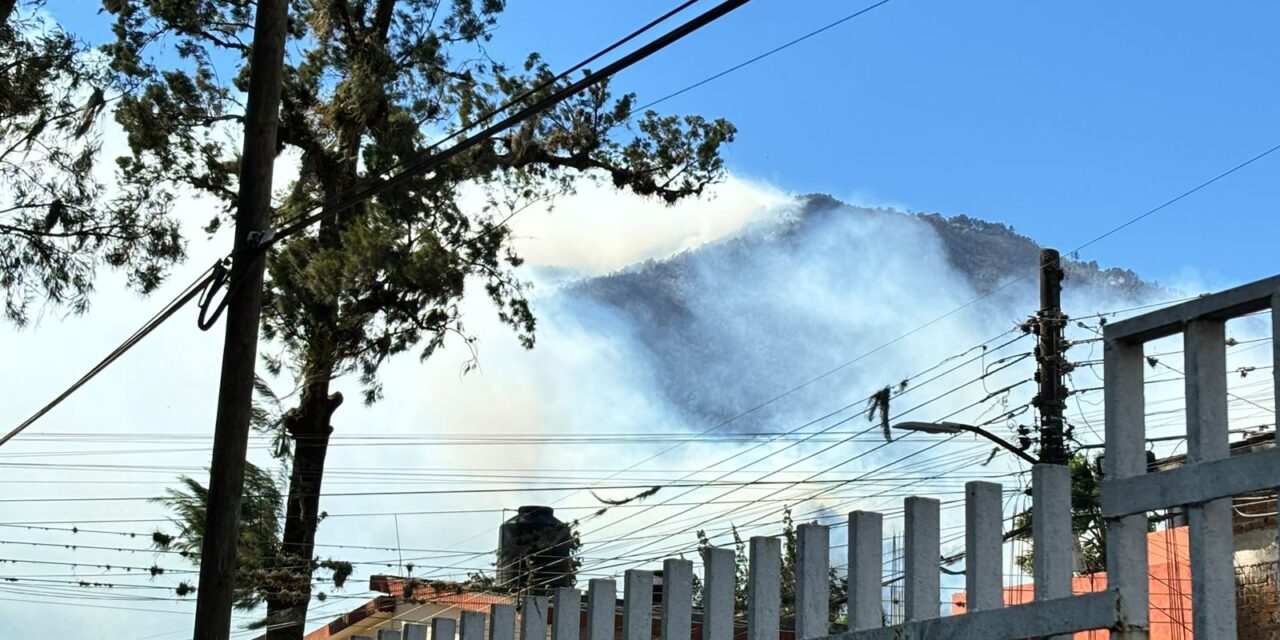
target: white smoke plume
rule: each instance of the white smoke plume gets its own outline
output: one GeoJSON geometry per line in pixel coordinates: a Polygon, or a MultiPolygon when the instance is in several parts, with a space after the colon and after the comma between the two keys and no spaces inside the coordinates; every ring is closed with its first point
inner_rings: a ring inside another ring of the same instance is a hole
{"type": "MultiPolygon", "coordinates": [[[[777,534],[783,506],[793,505],[797,520],[827,516],[831,525],[852,508],[895,510],[911,491],[955,501],[966,478],[1018,471],[1020,464],[1005,455],[982,467],[991,447],[982,441],[917,434],[885,442],[878,423],[864,417],[868,397],[888,385],[893,391],[889,413],[913,420],[987,421],[1028,402],[1035,389],[1028,383],[997,393],[1032,374],[1032,360],[1000,360],[1032,348],[1030,336],[994,352],[1037,307],[1035,262],[1004,268],[1005,246],[982,244],[981,226],[950,226],[893,211],[814,205],[770,185],[734,176],[708,198],[670,207],[587,186],[549,211],[532,208],[513,220],[521,252],[529,259],[539,325],[537,348],[524,351],[479,295],[465,301],[468,329],[479,338],[479,370],[461,375],[471,351],[454,343],[424,364],[406,355],[384,367],[386,400],[367,408],[352,402],[338,410],[325,487],[325,497],[319,554],[360,562],[348,589],[315,609],[316,620],[351,609],[365,596],[359,584],[375,573],[406,573],[453,579],[490,566],[502,509],[537,503],[556,505],[563,520],[584,517],[602,505],[588,492],[554,487],[597,485],[600,496],[622,498],[657,484],[702,481],[797,481],[831,468],[817,479],[849,479],[847,486],[773,484],[664,489],[648,499],[582,522],[586,574],[607,575],[667,552],[692,551],[699,527],[725,544],[730,522],[746,535],[777,534]],[[538,492],[453,493],[518,486],[548,487],[538,492]],[[722,426],[718,425],[800,385],[804,387],[722,426]],[[972,347],[1000,334],[989,357],[972,347]],[[797,428],[812,440],[774,436],[797,428]]],[[[12,484],[14,496],[157,496],[181,471],[203,479],[213,415],[220,331],[199,335],[184,316],[171,323],[40,424],[4,450],[4,480],[52,479],[64,484],[12,484]]],[[[3,333],[0,345],[7,357],[31,366],[6,368],[6,424],[15,424],[94,361],[159,304],[120,293],[108,278],[89,316],[47,320],[35,331],[3,333]]],[[[48,609],[0,600],[0,616],[22,629],[43,629],[54,635],[135,632],[141,619],[158,630],[185,628],[190,602],[156,602],[145,607],[174,613],[82,611],[50,621],[48,609]]],[[[80,527],[148,534],[164,509],[142,501],[7,503],[1,522],[131,520],[80,527]]],[[[1135,287],[1119,272],[1067,281],[1064,307],[1072,317],[1131,307],[1178,294],[1135,287]]],[[[19,558],[82,562],[81,574],[104,573],[93,564],[157,564],[190,570],[183,560],[151,553],[36,548],[14,551],[19,558]]],[[[145,541],[16,528],[10,538],[145,548],[145,541]]],[[[219,253],[224,238],[194,245],[191,272],[219,253]]],[[[1010,438],[1033,417],[1027,412],[992,424],[990,429],[1010,438]]],[[[1084,366],[1072,375],[1078,387],[1099,386],[1084,366]]],[[[1101,358],[1087,342],[1071,350],[1072,359],[1101,358]]],[[[265,440],[255,440],[254,461],[271,465],[265,440]]],[[[957,503],[947,502],[943,525],[955,523],[957,503]]],[[[1091,331],[1072,326],[1071,338],[1088,339],[1091,331]]],[[[359,397],[353,381],[342,381],[347,397],[359,397]]],[[[1082,408],[1100,426],[1100,406],[1082,408]]],[[[115,577],[116,582],[147,583],[146,577],[115,577]]],[[[176,573],[153,581],[171,585],[176,573]]]]}

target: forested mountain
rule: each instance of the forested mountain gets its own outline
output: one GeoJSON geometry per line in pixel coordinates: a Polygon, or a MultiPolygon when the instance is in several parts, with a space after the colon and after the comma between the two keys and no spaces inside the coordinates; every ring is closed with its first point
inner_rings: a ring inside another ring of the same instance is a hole
{"type": "MultiPolygon", "coordinates": [[[[748,227],[732,237],[666,258],[648,261],[609,275],[579,280],[559,290],[557,306],[629,345],[619,355],[639,362],[619,362],[617,366],[644,367],[657,388],[689,421],[704,425],[729,418],[817,374],[841,364],[959,306],[982,296],[983,300],[937,329],[942,332],[906,354],[890,351],[851,378],[863,388],[814,388],[798,395],[810,403],[835,392],[845,398],[881,384],[880,378],[908,371],[917,363],[950,355],[941,349],[988,337],[983,332],[1005,330],[1036,310],[1039,245],[1007,226],[961,215],[952,217],[850,206],[823,194],[800,198],[787,215],[748,227]]],[[[1066,313],[1090,313],[1107,304],[1146,301],[1159,290],[1130,271],[1066,259],[1066,313]]],[[[741,422],[757,429],[782,412],[770,410],[741,422]]]]}

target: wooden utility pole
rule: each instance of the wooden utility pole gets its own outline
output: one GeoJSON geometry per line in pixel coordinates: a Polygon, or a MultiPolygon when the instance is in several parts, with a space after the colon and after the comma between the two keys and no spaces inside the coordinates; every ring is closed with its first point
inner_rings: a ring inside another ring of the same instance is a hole
{"type": "Polygon", "coordinates": [[[1039,458],[1043,463],[1065,465],[1068,461],[1064,423],[1066,389],[1062,379],[1066,372],[1063,335],[1066,319],[1061,310],[1061,295],[1064,273],[1058,251],[1051,249],[1042,249],[1040,255],[1040,310],[1038,314],[1039,343],[1036,349],[1038,393],[1033,402],[1040,416],[1039,434],[1040,446],[1039,458]]]}
{"type": "Polygon", "coordinates": [[[244,127],[243,150],[235,226],[233,262],[227,291],[226,328],[211,466],[193,638],[197,640],[225,640],[229,639],[244,475],[256,359],[265,256],[256,246],[270,221],[273,164],[275,157],[287,22],[288,0],[257,0],[244,127]]]}

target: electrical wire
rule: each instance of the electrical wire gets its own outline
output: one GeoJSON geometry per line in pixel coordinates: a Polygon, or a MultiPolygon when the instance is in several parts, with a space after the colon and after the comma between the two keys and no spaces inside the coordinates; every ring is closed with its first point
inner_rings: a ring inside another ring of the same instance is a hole
{"type": "Polygon", "coordinates": [[[0,438],[0,446],[4,445],[48,413],[121,357],[129,350],[171,317],[179,310],[203,291],[213,279],[215,267],[211,266],[205,272],[167,304],[124,341],[79,379],[57,396],[21,423],[0,438]]]}
{"type": "MultiPolygon", "coordinates": [[[[750,0],[725,0],[707,11],[595,72],[521,109],[515,113],[444,150],[421,158],[399,173],[359,190],[338,203],[265,234],[255,251],[264,251],[273,244],[302,230],[314,223],[376,196],[438,166],[497,134],[546,109],[551,107],[637,63],[747,3],[750,0]]],[[[103,360],[88,373],[18,426],[0,438],[0,447],[50,411],[166,321],[220,277],[216,268],[224,262],[219,261],[103,360]]],[[[637,36],[663,20],[665,16],[630,35],[606,50],[610,51],[637,36]]],[[[228,287],[237,286],[236,278],[231,277],[228,287]]],[[[676,12],[686,7],[687,3],[677,8],[676,12]]],[[[595,60],[603,52],[587,60],[595,60]]]]}
{"type": "Polygon", "coordinates": [[[889,2],[891,0],[880,0],[855,12],[749,59],[712,75],[690,85],[645,104],[633,111],[642,111],[714,81],[782,51],[811,38],[863,15],[889,2]]]}

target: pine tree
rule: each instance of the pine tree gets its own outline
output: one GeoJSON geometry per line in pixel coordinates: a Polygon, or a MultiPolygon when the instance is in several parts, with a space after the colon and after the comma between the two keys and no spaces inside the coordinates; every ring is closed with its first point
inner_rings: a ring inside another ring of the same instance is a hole
{"type": "MultiPolygon", "coordinates": [[[[1102,516],[1101,499],[1101,466],[1100,457],[1091,458],[1085,453],[1077,452],[1068,461],[1071,478],[1071,509],[1072,529],[1076,542],[1076,557],[1079,571],[1086,574],[1105,571],[1105,523],[1102,516]]],[[[1030,547],[1032,536],[1032,511],[1028,510],[1015,515],[1012,538],[1024,542],[1027,546],[1027,551],[1017,556],[1014,561],[1025,573],[1032,574],[1034,549],[1030,547]]]]}
{"type": "MultiPolygon", "coordinates": [[[[268,256],[262,335],[272,343],[266,366],[273,375],[289,370],[298,400],[272,423],[293,447],[279,562],[309,576],[332,416],[343,400],[330,386],[340,375],[357,374],[367,403],[381,398],[378,369],[389,357],[413,349],[428,358],[451,335],[470,345],[476,337],[465,330],[457,302],[478,282],[526,347],[533,347],[535,322],[526,297],[527,287],[514,272],[521,262],[498,215],[568,189],[584,177],[667,202],[698,194],[723,172],[719,149],[734,137],[734,127],[723,120],[633,113],[634,95],[614,96],[603,84],[426,174],[279,243],[268,256]],[[483,211],[466,210],[458,201],[464,188],[483,189],[490,207],[483,211]]],[[[275,212],[278,222],[338,201],[358,186],[418,156],[436,135],[473,124],[485,112],[555,76],[536,54],[514,69],[490,60],[484,51],[504,7],[503,0],[293,0],[279,129],[280,149],[298,159],[299,176],[283,193],[275,212]]],[[[208,226],[216,229],[235,208],[238,164],[234,133],[240,121],[253,8],[251,0],[104,0],[117,39],[104,49],[120,84],[132,88],[122,96],[114,116],[129,134],[130,155],[120,159],[123,187],[164,197],[193,189],[221,202],[223,211],[208,226]]],[[[301,637],[310,593],[305,590],[266,598],[271,640],[301,637]]]]}
{"type": "MultiPolygon", "coordinates": [[[[251,610],[259,606],[267,599],[304,588],[300,581],[310,583],[312,577],[279,566],[276,560],[279,555],[281,526],[284,516],[284,501],[278,477],[269,471],[251,463],[247,463],[243,493],[237,555],[237,570],[234,607],[241,610],[251,610]]],[[[180,552],[189,562],[199,566],[203,543],[208,491],[199,481],[184,475],[179,478],[179,488],[168,488],[165,496],[153,500],[168,507],[172,513],[171,523],[178,529],[172,534],[157,530],[152,536],[153,546],[159,550],[180,552]]],[[[342,588],[353,569],[352,563],[340,560],[312,558],[315,568],[328,570],[328,578],[335,588],[342,588]]],[[[178,589],[180,597],[196,591],[184,582],[178,589]]],[[[263,620],[252,627],[262,627],[267,621],[263,620]]]]}
{"type": "MultiPolygon", "coordinates": [[[[790,506],[783,509],[783,553],[780,571],[780,614],[782,619],[793,624],[795,616],[795,584],[798,552],[797,531],[790,506]]],[[[750,561],[746,542],[740,535],[736,527],[731,525],[735,556],[735,583],[734,606],[738,616],[744,616],[749,604],[749,587],[750,561]]],[[[835,567],[828,570],[829,608],[828,620],[831,630],[840,631],[846,628],[847,579],[841,578],[835,567]]],[[[705,558],[705,549],[711,546],[709,538],[702,529],[697,534],[699,553],[705,558]]],[[[694,600],[696,606],[702,606],[703,583],[695,577],[694,600]]]]}
{"type": "Polygon", "coordinates": [[[95,174],[101,146],[99,123],[109,102],[119,94],[105,66],[74,36],[49,19],[41,10],[42,0],[18,4],[13,0],[0,0],[0,257],[0,287],[4,293],[4,315],[18,326],[28,322],[35,308],[61,308],[80,313],[87,308],[99,265],[105,264],[127,273],[130,285],[145,293],[159,285],[167,268],[183,256],[183,243],[165,198],[134,190],[108,191],[95,174]]]}

